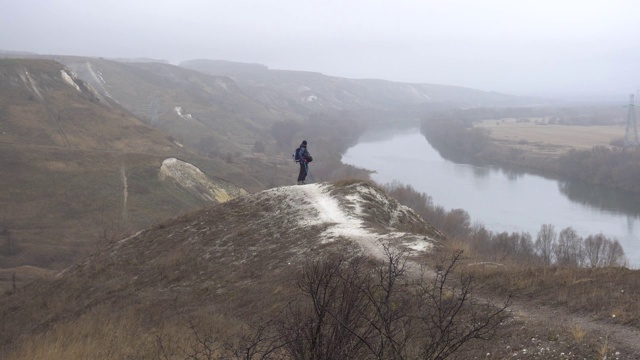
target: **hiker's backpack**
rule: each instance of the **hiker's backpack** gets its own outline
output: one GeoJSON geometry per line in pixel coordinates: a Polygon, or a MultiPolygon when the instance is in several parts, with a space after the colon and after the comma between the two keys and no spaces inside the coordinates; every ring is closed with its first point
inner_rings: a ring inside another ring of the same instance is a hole
{"type": "Polygon", "coordinates": [[[292,154],[293,157],[295,162],[300,162],[300,147],[299,147],[295,149],[294,154],[292,154]]]}

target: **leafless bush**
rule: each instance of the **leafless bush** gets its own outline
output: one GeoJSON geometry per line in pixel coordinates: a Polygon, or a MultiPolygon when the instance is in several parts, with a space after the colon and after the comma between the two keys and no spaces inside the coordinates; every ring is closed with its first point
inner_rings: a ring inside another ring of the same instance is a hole
{"type": "Polygon", "coordinates": [[[454,253],[450,261],[439,268],[435,276],[429,282],[424,277],[420,284],[418,294],[418,315],[422,336],[419,346],[418,359],[446,359],[452,355],[468,342],[472,340],[488,340],[494,336],[498,325],[508,317],[507,308],[510,303],[508,298],[503,304],[481,303],[472,296],[473,280],[471,276],[463,274],[455,282],[450,279],[456,275],[454,271],[459,264],[462,251],[454,253]]]}
{"type": "Polygon", "coordinates": [[[439,268],[435,275],[424,275],[418,280],[411,280],[406,273],[406,264],[402,254],[394,253],[387,248],[385,261],[371,266],[371,260],[363,258],[348,259],[341,257],[328,259],[311,264],[305,268],[299,283],[303,296],[302,301],[291,307],[280,328],[281,337],[286,340],[284,347],[288,356],[295,359],[444,359],[449,357],[470,341],[491,338],[495,333],[497,327],[508,315],[506,310],[508,302],[500,305],[479,303],[472,296],[472,277],[464,276],[454,280],[456,267],[460,260],[461,252],[457,253],[439,268]]]}
{"type": "Polygon", "coordinates": [[[442,226],[442,230],[454,237],[468,236],[468,233],[471,225],[470,216],[465,210],[461,209],[453,209],[446,214],[442,226]]]}
{"type": "Polygon", "coordinates": [[[294,304],[290,307],[286,318],[282,323],[279,330],[283,338],[287,339],[284,348],[292,359],[332,359],[355,358],[363,353],[364,342],[358,338],[369,336],[364,315],[368,313],[370,309],[363,293],[351,284],[369,281],[362,269],[365,259],[357,258],[349,261],[341,256],[310,264],[304,270],[298,282],[298,286],[306,301],[294,304]]]}
{"type": "Polygon", "coordinates": [[[189,331],[191,338],[186,341],[182,341],[171,336],[167,336],[162,334],[156,336],[155,340],[156,344],[156,358],[160,360],[169,360],[178,357],[185,359],[200,360],[211,360],[220,358],[219,350],[222,349],[222,344],[214,338],[211,333],[202,329],[193,320],[189,320],[189,331]]]}
{"type": "Polygon", "coordinates": [[[279,359],[279,350],[284,344],[282,340],[274,330],[275,325],[274,320],[265,321],[255,328],[244,327],[236,338],[223,337],[219,335],[205,323],[191,319],[188,322],[188,330],[186,335],[181,338],[174,335],[157,334],[155,338],[155,358],[159,360],[181,359],[202,360],[224,359],[229,360],[279,359]]]}

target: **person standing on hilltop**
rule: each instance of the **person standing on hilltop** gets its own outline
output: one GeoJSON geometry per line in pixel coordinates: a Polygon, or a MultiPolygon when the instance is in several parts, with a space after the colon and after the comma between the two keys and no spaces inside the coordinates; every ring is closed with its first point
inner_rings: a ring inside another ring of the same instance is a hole
{"type": "Polygon", "coordinates": [[[299,163],[300,167],[299,174],[297,180],[297,184],[301,185],[305,184],[305,180],[308,173],[308,163],[312,161],[313,159],[307,149],[307,141],[303,140],[300,146],[296,151],[294,155],[295,161],[299,163]]]}

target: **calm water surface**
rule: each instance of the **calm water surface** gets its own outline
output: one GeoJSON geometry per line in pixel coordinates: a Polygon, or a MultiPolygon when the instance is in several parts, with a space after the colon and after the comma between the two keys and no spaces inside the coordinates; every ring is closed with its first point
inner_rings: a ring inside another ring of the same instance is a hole
{"type": "Polygon", "coordinates": [[[372,132],[364,135],[356,146],[349,149],[343,156],[344,163],[376,171],[371,177],[380,184],[399,181],[431,196],[435,204],[443,206],[447,210],[462,208],[470,214],[472,222],[481,222],[491,231],[529,232],[534,240],[542,224],[553,224],[557,232],[570,225],[583,237],[601,232],[609,237],[618,239],[623,246],[632,267],[637,268],[640,264],[640,196],[584,184],[549,179],[534,175],[487,166],[479,166],[453,163],[442,158],[417,129],[398,132],[372,132]]]}

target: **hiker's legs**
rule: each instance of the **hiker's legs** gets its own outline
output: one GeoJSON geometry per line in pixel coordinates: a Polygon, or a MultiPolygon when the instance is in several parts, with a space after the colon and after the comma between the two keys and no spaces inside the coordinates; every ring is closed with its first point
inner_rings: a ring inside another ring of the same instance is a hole
{"type": "Polygon", "coordinates": [[[298,181],[299,185],[301,183],[304,183],[307,173],[306,172],[305,164],[301,163],[300,164],[300,169],[297,181],[298,181]]]}

